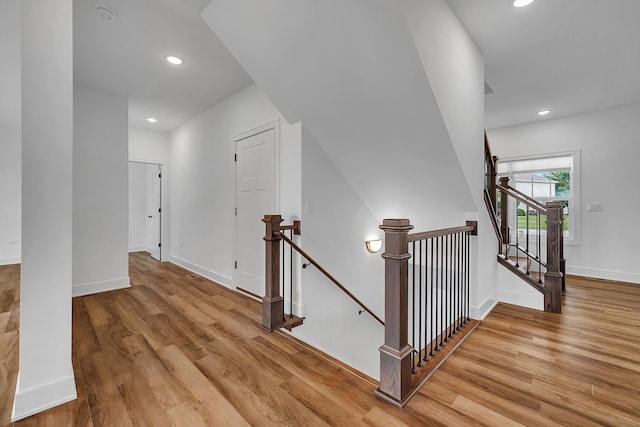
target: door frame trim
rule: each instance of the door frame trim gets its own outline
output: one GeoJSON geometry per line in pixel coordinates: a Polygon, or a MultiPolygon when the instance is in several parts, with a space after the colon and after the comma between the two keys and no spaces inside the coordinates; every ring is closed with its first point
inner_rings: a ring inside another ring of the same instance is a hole
{"type": "MultiPolygon", "coordinates": [[[[267,123],[236,135],[232,139],[234,155],[237,155],[237,143],[243,140],[268,131],[274,129],[274,204],[276,212],[274,214],[280,214],[280,123],[280,119],[277,120],[267,123]]],[[[238,217],[234,214],[234,227],[233,250],[233,262],[237,261],[238,247],[238,217]]],[[[234,205],[237,209],[238,203],[237,162],[234,161],[234,205]]],[[[234,289],[238,287],[237,278],[237,268],[232,265],[232,277],[234,289]]]]}
{"type": "Polygon", "coordinates": [[[168,171],[168,161],[166,160],[151,159],[135,157],[129,157],[128,162],[156,165],[160,165],[161,173],[161,190],[160,194],[161,202],[160,231],[160,242],[161,246],[160,257],[161,262],[169,260],[170,256],[169,251],[169,222],[168,171]]]}

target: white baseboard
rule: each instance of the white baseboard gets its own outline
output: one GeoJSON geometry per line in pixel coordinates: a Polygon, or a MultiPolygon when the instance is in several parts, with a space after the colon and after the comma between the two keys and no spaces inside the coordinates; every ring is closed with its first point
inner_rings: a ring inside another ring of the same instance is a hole
{"type": "Polygon", "coordinates": [[[145,245],[141,245],[137,246],[130,246],[129,248],[129,252],[145,252],[149,250],[147,246],[145,245]]]}
{"type": "Polygon", "coordinates": [[[73,285],[72,290],[72,296],[75,297],[88,295],[131,287],[129,276],[122,278],[85,284],[73,285]]]}
{"type": "Polygon", "coordinates": [[[11,422],[15,422],[35,414],[62,404],[77,399],[75,382],[72,368],[69,367],[71,374],[54,381],[32,388],[23,391],[20,386],[20,371],[18,374],[18,379],[11,418],[11,422]]]}
{"type": "Polygon", "coordinates": [[[611,270],[597,269],[585,267],[566,265],[567,274],[587,277],[611,280],[640,284],[640,274],[636,273],[611,270]]]}
{"type": "Polygon", "coordinates": [[[9,257],[5,258],[0,258],[0,265],[5,265],[20,264],[21,262],[21,258],[19,257],[9,257]]]}
{"type": "Polygon", "coordinates": [[[233,279],[229,277],[221,275],[206,268],[192,263],[172,255],[168,256],[168,261],[184,268],[210,280],[234,290],[233,279]]]}
{"type": "Polygon", "coordinates": [[[493,309],[499,301],[499,295],[497,289],[488,297],[478,306],[469,306],[470,312],[469,314],[472,319],[483,320],[493,309]]]}

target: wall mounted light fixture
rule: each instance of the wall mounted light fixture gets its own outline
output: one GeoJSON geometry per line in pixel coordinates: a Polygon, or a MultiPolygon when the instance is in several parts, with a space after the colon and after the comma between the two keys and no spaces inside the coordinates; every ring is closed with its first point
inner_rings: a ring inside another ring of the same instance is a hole
{"type": "Polygon", "coordinates": [[[376,240],[367,240],[366,242],[366,246],[367,250],[371,253],[375,253],[379,252],[382,246],[382,240],[378,239],[376,240]]]}

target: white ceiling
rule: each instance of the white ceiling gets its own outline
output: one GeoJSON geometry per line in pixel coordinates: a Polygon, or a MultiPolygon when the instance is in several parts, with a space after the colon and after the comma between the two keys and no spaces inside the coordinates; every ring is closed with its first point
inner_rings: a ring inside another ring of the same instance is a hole
{"type": "MultiPolygon", "coordinates": [[[[486,81],[495,92],[485,97],[486,127],[490,129],[640,102],[640,0],[538,0],[521,10],[511,7],[512,0],[447,0],[486,59],[486,81]],[[543,119],[535,113],[543,108],[553,112],[543,119]]],[[[170,131],[253,81],[199,16],[210,0],[74,0],[74,70],[76,83],[126,96],[130,102],[129,116],[132,124],[165,131],[170,131]],[[118,19],[110,21],[100,18],[94,9],[98,5],[105,5],[118,12],[118,19]],[[162,57],[167,54],[177,54],[186,60],[179,68],[166,63],[162,57]],[[153,126],[144,120],[151,115],[159,121],[153,126]]]]}
{"type": "Polygon", "coordinates": [[[118,94],[129,98],[129,116],[131,124],[164,131],[170,131],[249,84],[252,80],[199,16],[210,0],[74,0],[74,79],[77,84],[118,94]],[[118,19],[109,21],[100,17],[94,8],[99,5],[104,5],[116,10],[118,19]],[[163,59],[168,53],[184,57],[185,63],[180,66],[171,66],[163,59]],[[158,122],[152,125],[145,121],[150,116],[157,118],[158,122]]]}
{"type": "Polygon", "coordinates": [[[485,125],[489,129],[631,104],[640,102],[640,0],[538,0],[526,7],[517,9],[512,6],[512,0],[448,0],[450,5],[481,51],[486,61],[485,80],[495,93],[485,96],[485,125]],[[542,109],[550,109],[552,113],[542,119],[535,113],[542,109]]]}

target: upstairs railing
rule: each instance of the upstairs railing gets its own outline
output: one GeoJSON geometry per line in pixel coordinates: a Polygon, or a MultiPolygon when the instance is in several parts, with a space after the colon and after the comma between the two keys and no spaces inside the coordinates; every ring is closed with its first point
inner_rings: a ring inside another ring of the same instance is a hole
{"type": "Polygon", "coordinates": [[[300,221],[294,221],[294,225],[281,225],[282,219],[280,215],[265,215],[262,221],[266,224],[266,231],[264,239],[266,247],[265,254],[265,295],[263,299],[263,311],[262,328],[271,332],[283,328],[290,329],[301,324],[304,319],[293,314],[294,264],[294,251],[316,268],[331,282],[362,308],[361,312],[367,312],[376,320],[384,326],[382,319],[378,316],[308,254],[293,241],[293,235],[300,235],[300,221]],[[288,290],[290,306],[285,308],[285,297],[288,290]],[[290,236],[286,237],[285,230],[290,230],[290,236]],[[289,265],[289,275],[285,273],[289,265]]]}
{"type": "Polygon", "coordinates": [[[408,219],[385,219],[381,228],[385,233],[385,251],[382,256],[385,260],[385,343],[380,349],[380,386],[375,395],[399,407],[403,407],[412,396],[446,358],[475,327],[478,322],[469,318],[470,282],[470,236],[477,234],[477,222],[469,222],[461,227],[409,234],[413,227],[408,219]]]}
{"type": "Polygon", "coordinates": [[[544,204],[509,186],[510,177],[500,177],[500,183],[497,187],[500,192],[500,209],[502,241],[501,245],[504,249],[504,254],[498,258],[506,266],[516,272],[524,275],[528,282],[544,294],[544,305],[545,311],[557,313],[561,313],[562,292],[565,287],[565,263],[563,251],[564,244],[563,233],[563,211],[565,207],[562,203],[553,201],[544,204]]]}
{"type": "Polygon", "coordinates": [[[564,212],[565,206],[558,202],[548,202],[544,204],[510,186],[508,177],[502,177],[497,181],[498,157],[492,155],[486,131],[485,132],[484,148],[485,154],[485,179],[484,198],[498,242],[498,261],[530,284],[544,295],[544,311],[561,313],[562,292],[565,288],[565,269],[563,231],[564,212]]]}
{"type": "MultiPolygon", "coordinates": [[[[484,151],[485,155],[484,168],[485,175],[484,180],[484,198],[485,204],[488,210],[492,225],[497,237],[499,243],[503,240],[503,237],[500,229],[499,220],[499,213],[497,210],[497,167],[498,157],[492,155],[487,135],[485,130],[484,137],[484,151]]],[[[498,253],[502,254],[502,245],[499,245],[498,249],[498,253]]]]}

